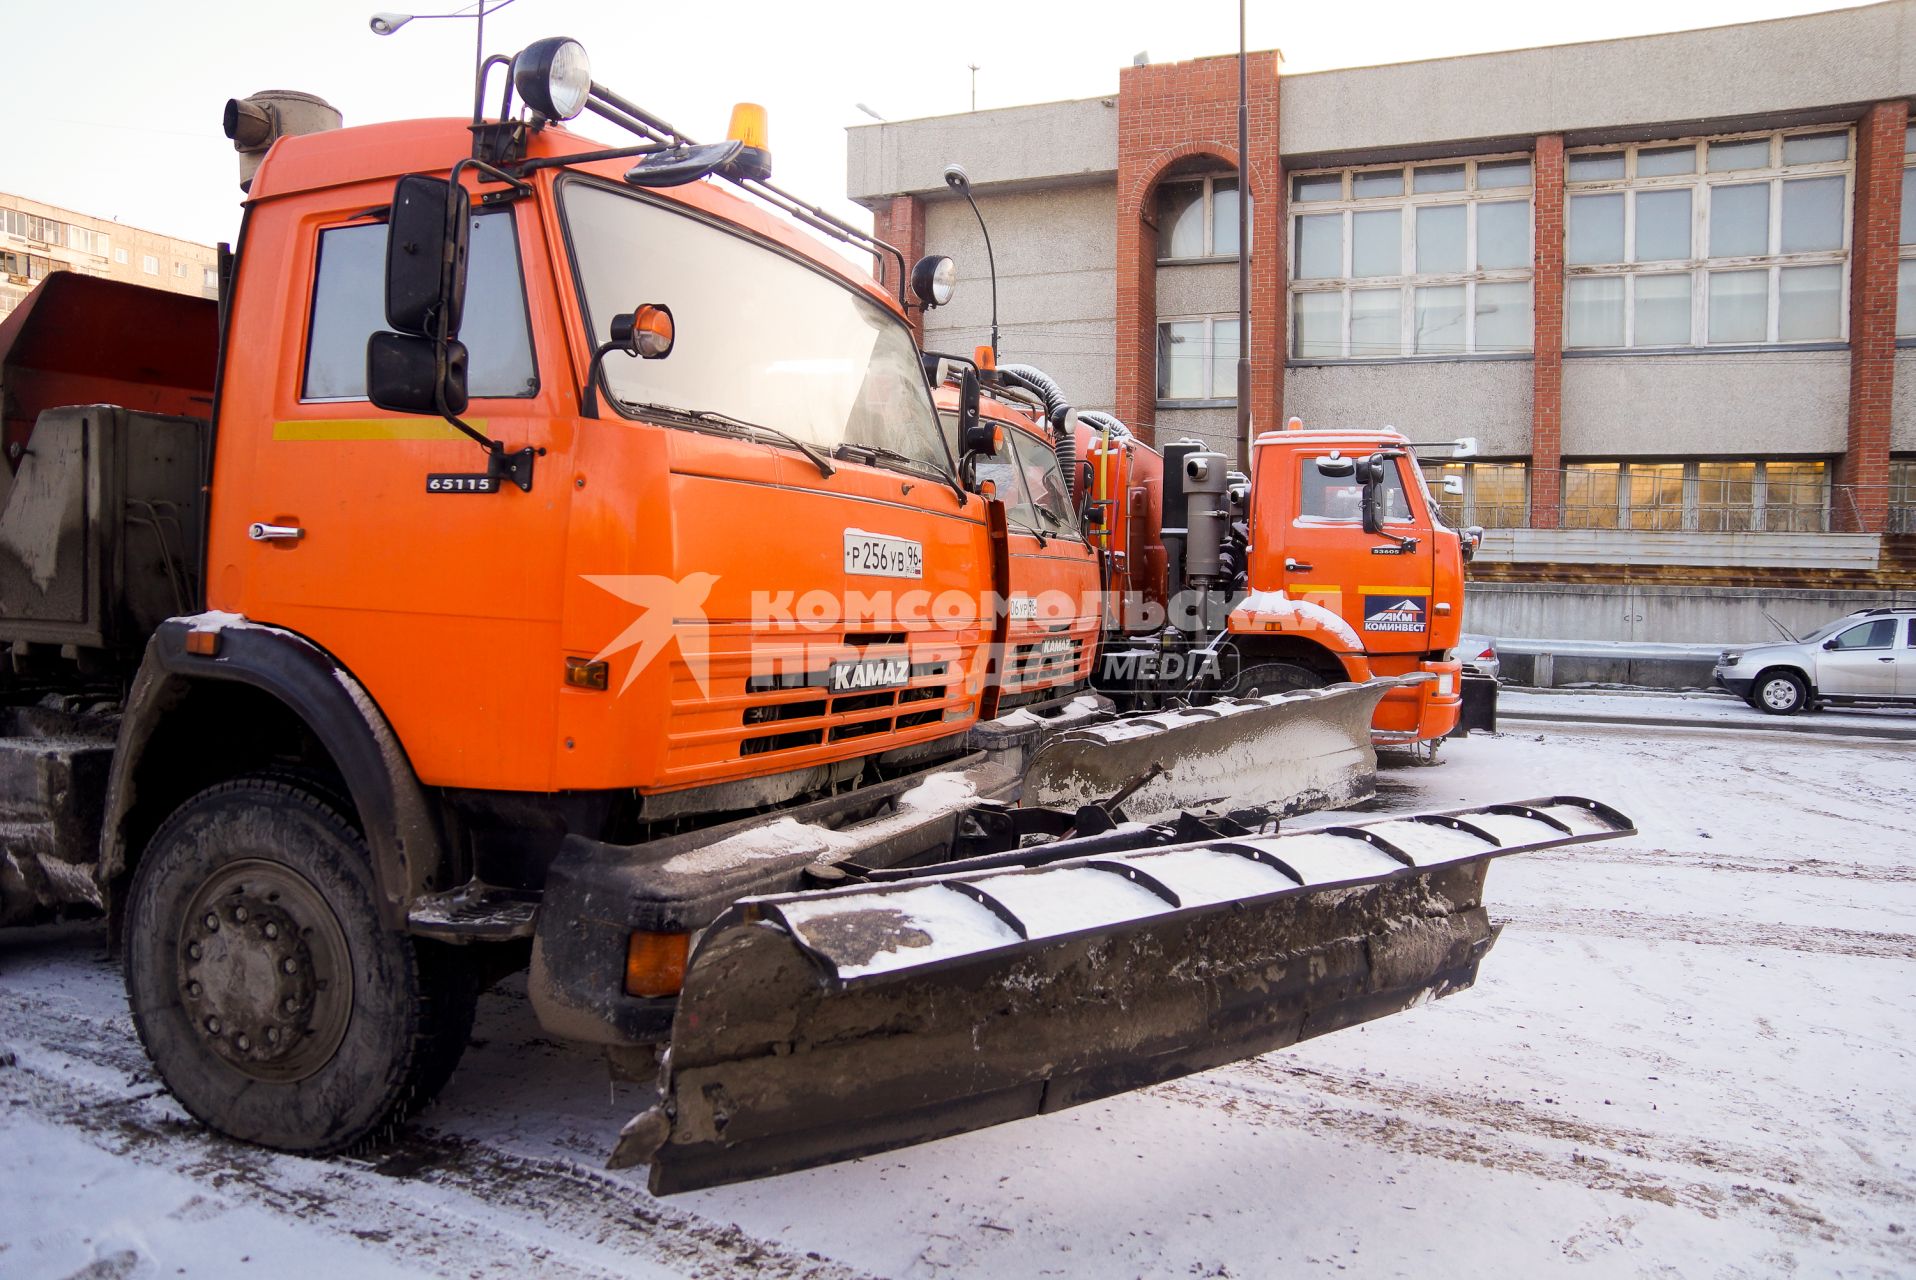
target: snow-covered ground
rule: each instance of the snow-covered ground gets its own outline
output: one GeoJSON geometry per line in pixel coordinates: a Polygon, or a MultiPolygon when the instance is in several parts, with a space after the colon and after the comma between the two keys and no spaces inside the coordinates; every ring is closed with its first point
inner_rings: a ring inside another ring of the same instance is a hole
{"type": "Polygon", "coordinates": [[[1405,811],[1570,792],[1600,798],[1633,814],[1641,836],[1508,859],[1490,872],[1491,914],[1508,922],[1476,988],[1445,1001],[1247,1063],[1056,1115],[811,1172],[657,1201],[630,1175],[598,1168],[637,1092],[610,1086],[590,1054],[546,1039],[514,982],[487,997],[465,1065],[410,1139],[373,1159],[321,1162],[273,1155],[205,1135],[155,1086],[133,1037],[99,929],[71,927],[0,934],[0,1063],[0,1276],[259,1275],[1143,1276],[1430,1275],[1889,1276],[1916,1274],[1916,1015],[1916,750],[1910,744],[1738,731],[1508,723],[1505,735],[1450,744],[1440,767],[1389,769],[1379,807],[1405,811]]]}
{"type": "Polygon", "coordinates": [[[1831,706],[1790,716],[1778,716],[1762,712],[1726,692],[1697,690],[1677,691],[1576,688],[1546,690],[1507,686],[1498,691],[1498,715],[1522,719],[1591,718],[1645,720],[1654,723],[1692,723],[1702,725],[1735,725],[1775,732],[1833,732],[1862,736],[1907,734],[1916,739],[1916,709],[1905,704],[1831,706]]]}

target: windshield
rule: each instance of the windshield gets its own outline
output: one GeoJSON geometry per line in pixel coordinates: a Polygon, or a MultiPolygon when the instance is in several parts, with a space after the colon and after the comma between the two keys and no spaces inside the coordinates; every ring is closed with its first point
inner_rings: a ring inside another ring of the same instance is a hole
{"type": "Polygon", "coordinates": [[[884,308],[833,278],[758,242],[656,203],[585,182],[569,181],[561,196],[588,323],[596,341],[607,340],[612,317],[646,303],[663,304],[673,312],[676,342],[666,358],[645,361],[614,354],[604,361],[605,382],[614,396],[630,405],[659,405],[689,413],[710,412],[777,430],[828,451],[842,444],[869,446],[950,475],[930,396],[908,328],[884,308]]]}

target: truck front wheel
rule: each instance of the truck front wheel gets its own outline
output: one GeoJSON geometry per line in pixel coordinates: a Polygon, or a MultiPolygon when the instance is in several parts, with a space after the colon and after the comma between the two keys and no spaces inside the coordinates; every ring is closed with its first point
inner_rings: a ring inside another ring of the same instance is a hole
{"type": "Polygon", "coordinates": [[[192,1116],[230,1136],[288,1152],[325,1155],[379,1140],[430,1099],[466,1042],[472,1015],[471,986],[442,958],[382,923],[365,839],[330,802],[284,778],[247,778],[215,786],[189,800],[161,826],[137,867],[127,902],[123,953],[129,1000],[136,1028],[163,1081],[192,1116]]]}

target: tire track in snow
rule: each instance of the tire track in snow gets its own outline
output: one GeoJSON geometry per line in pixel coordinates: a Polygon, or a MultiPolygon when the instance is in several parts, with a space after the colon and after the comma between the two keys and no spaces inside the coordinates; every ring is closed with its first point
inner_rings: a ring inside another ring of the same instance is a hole
{"type": "Polygon", "coordinates": [[[1606,908],[1517,909],[1499,908],[1492,918],[1524,929],[1549,934],[1569,934],[1633,940],[1746,948],[1763,947],[1795,952],[1883,959],[1916,959],[1916,935],[1826,927],[1799,927],[1752,920],[1718,920],[1694,915],[1664,915],[1606,908]]]}
{"type": "Polygon", "coordinates": [[[1916,869],[1902,866],[1876,866],[1814,858],[1775,858],[1737,852],[1621,848],[1598,845],[1587,845],[1537,851],[1522,855],[1526,862],[1548,862],[1580,865],[1637,865],[1709,870],[1737,874],[1764,874],[1795,875],[1883,883],[1916,883],[1916,869]]]}
{"type": "Polygon", "coordinates": [[[1826,1190],[1841,1200],[1861,1197],[1903,1210],[1916,1206],[1916,1196],[1898,1182],[1878,1181],[1826,1188],[1802,1165],[1777,1153],[1701,1139],[1682,1139],[1545,1112],[1518,1100],[1389,1082],[1376,1077],[1289,1064],[1266,1057],[1152,1088],[1153,1095],[1230,1115],[1238,1122],[1302,1132],[1330,1133],[1396,1152],[1446,1160],[1613,1193],[1717,1217],[1726,1211],[1745,1213],[1828,1242],[1843,1232],[1812,1200],[1826,1190]]]}
{"type": "Polygon", "coordinates": [[[0,1068],[0,1103],[51,1120],[115,1155],[171,1171],[269,1211],[393,1250],[411,1262],[450,1276],[547,1276],[583,1280],[628,1276],[636,1263],[697,1275],[739,1274],[795,1280],[861,1280],[858,1271],[666,1206],[634,1184],[562,1160],[521,1157],[470,1139],[418,1131],[364,1159],[308,1160],[225,1139],[187,1118],[164,1093],[124,1019],[93,1018],[25,993],[11,992],[0,1012],[0,1042],[21,1049],[14,1066],[0,1068]],[[574,1255],[555,1251],[555,1240],[583,1244],[574,1255]],[[72,1060],[94,1071],[60,1072],[60,1059],[72,1060]],[[431,1187],[431,1195],[399,1191],[395,1184],[431,1187]],[[121,1076],[124,1086],[106,1084],[105,1075],[121,1076]]]}

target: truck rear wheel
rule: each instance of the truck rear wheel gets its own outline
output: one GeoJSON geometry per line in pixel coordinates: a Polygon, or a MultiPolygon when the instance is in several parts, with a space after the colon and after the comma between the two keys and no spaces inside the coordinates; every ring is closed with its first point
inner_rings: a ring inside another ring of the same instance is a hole
{"type": "Polygon", "coordinates": [[[193,1116],[229,1136],[290,1152],[325,1155],[379,1140],[425,1104],[448,1077],[470,1031],[474,990],[458,965],[380,923],[377,892],[365,840],[331,803],[286,779],[266,777],[225,782],[190,799],[161,826],[139,864],[129,893],[124,936],[125,977],[136,1028],[163,1081],[193,1116]]]}

